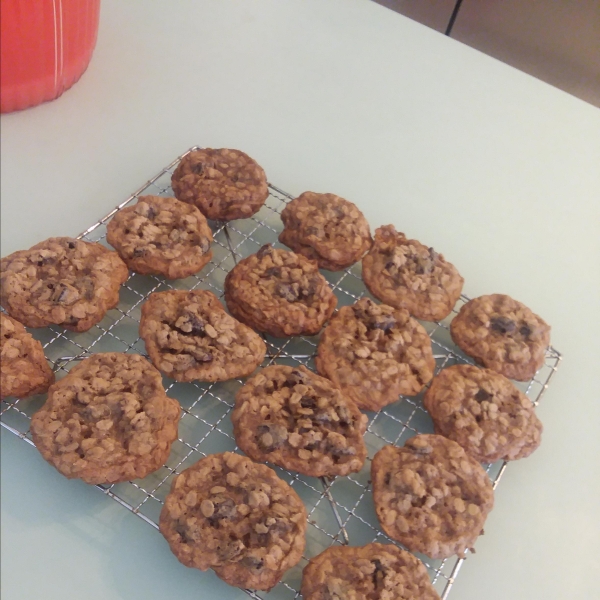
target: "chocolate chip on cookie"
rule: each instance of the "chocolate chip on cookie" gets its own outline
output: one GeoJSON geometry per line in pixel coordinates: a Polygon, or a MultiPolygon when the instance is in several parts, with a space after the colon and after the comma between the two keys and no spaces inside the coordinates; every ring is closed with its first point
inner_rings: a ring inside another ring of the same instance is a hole
{"type": "Polygon", "coordinates": [[[66,237],[48,239],[27,250],[16,252],[2,259],[0,265],[1,304],[10,315],[28,327],[42,327],[55,324],[77,332],[87,331],[104,317],[107,312],[118,304],[120,286],[128,278],[128,269],[118,255],[99,244],[66,237]]]}
{"type": "Polygon", "coordinates": [[[335,271],[345,269],[358,261],[371,246],[372,240],[368,223],[362,213],[353,203],[333,194],[321,194],[310,192],[305,192],[288,204],[280,214],[285,227],[278,240],[288,246],[295,252],[318,262],[320,268],[335,271]]]}
{"type": "Polygon", "coordinates": [[[172,187],[177,199],[194,205],[209,219],[226,221],[250,217],[262,207],[268,196],[267,180],[263,169],[251,158],[240,150],[224,149],[207,149],[194,150],[185,156],[174,171],[172,178],[172,187]]]}
{"type": "Polygon", "coordinates": [[[307,513],[302,502],[294,490],[266,466],[254,463],[246,457],[227,452],[208,456],[187,469],[175,478],[160,516],[159,528],[176,557],[185,565],[205,571],[211,567],[224,582],[237,587],[268,590],[278,583],[285,571],[297,564],[304,551],[307,513]]]}
{"type": "Polygon", "coordinates": [[[266,351],[266,345],[258,334],[226,313],[223,306],[212,292],[204,290],[185,291],[174,290],[152,293],[143,305],[140,326],[140,335],[144,341],[151,361],[161,372],[178,381],[220,381],[247,376],[254,371],[264,358],[266,351]]]}
{"type": "Polygon", "coordinates": [[[143,274],[162,275],[170,279],[184,278],[195,274],[206,265],[212,257],[211,243],[213,239],[211,230],[205,218],[197,208],[173,198],[154,196],[142,196],[135,205],[124,208],[117,212],[107,226],[107,240],[117,251],[119,255],[132,271],[143,274]]]}
{"type": "Polygon", "coordinates": [[[370,251],[363,259],[363,279],[370,292],[383,302],[394,307],[407,309],[415,318],[431,321],[442,320],[449,314],[460,296],[464,280],[453,265],[445,260],[441,254],[415,240],[407,239],[405,235],[396,231],[392,224],[376,229],[374,242],[370,251]]]}
{"type": "Polygon", "coordinates": [[[430,339],[425,330],[407,311],[376,303],[368,298],[362,298],[352,306],[342,307],[332,319],[323,332],[318,347],[316,365],[319,373],[327,377],[361,408],[368,410],[378,410],[390,403],[397,401],[400,395],[415,395],[432,379],[435,366],[430,339]]]}
{"type": "Polygon", "coordinates": [[[231,314],[244,323],[260,331],[278,337],[301,335],[313,335],[319,332],[336,307],[337,300],[325,278],[320,274],[317,265],[303,256],[286,250],[275,249],[266,244],[257,253],[242,260],[228,274],[225,281],[225,298],[231,314]]]}

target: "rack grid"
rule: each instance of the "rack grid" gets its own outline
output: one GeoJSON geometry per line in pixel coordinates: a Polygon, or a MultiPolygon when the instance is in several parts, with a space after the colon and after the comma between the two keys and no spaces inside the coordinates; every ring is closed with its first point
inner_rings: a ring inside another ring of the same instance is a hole
{"type": "MultiPolygon", "coordinates": [[[[30,331],[40,341],[58,379],[65,375],[74,364],[95,352],[115,351],[146,354],[138,332],[142,304],[151,292],[173,289],[209,289],[222,299],[225,276],[238,260],[255,252],[267,242],[281,248],[277,238],[281,228],[280,211],[294,197],[269,183],[269,197],[260,211],[251,218],[226,223],[209,220],[214,238],[212,260],[196,275],[178,281],[132,273],[122,288],[118,307],[108,312],[102,321],[87,332],[74,333],[55,326],[30,331]]],[[[302,571],[308,560],[333,544],[362,545],[374,541],[397,544],[381,531],[375,514],[370,487],[370,464],[374,453],[386,444],[403,445],[406,440],[417,433],[433,433],[433,423],[423,407],[422,393],[415,397],[404,397],[376,413],[371,413],[365,438],[369,457],[360,473],[332,479],[307,477],[274,466],[276,473],[294,488],[306,505],[308,516],[306,552],[298,565],[286,573],[282,581],[269,592],[245,591],[253,599],[284,600],[298,598],[302,571]]],[[[156,529],[161,508],[175,475],[206,455],[226,451],[237,451],[229,415],[242,380],[213,383],[178,383],[165,377],[163,381],[168,395],[177,399],[183,407],[178,436],[166,465],[144,479],[107,486],[95,486],[156,529]]],[[[182,157],[200,147],[193,147],[175,160],[106,216],[79,235],[79,239],[106,244],[106,223],[119,210],[143,195],[172,196],[171,175],[182,157]]],[[[271,364],[304,365],[312,370],[319,336],[281,339],[265,336],[268,351],[262,366],[271,364]]],[[[473,362],[454,345],[449,334],[449,322],[468,298],[462,295],[452,314],[442,322],[423,324],[431,338],[437,373],[446,366],[473,362]]],[[[1,402],[0,424],[32,446],[29,424],[31,416],[43,403],[43,395],[23,400],[8,398],[1,402]]],[[[368,293],[362,281],[360,263],[340,272],[322,271],[338,298],[338,307],[351,304],[368,293]]],[[[465,558],[455,557],[438,561],[416,553],[423,561],[442,600],[446,600],[465,558]]],[[[531,381],[516,384],[537,406],[561,362],[561,354],[550,346],[542,366],[531,381]]],[[[507,466],[507,462],[501,461],[485,466],[495,489],[507,466]]]]}

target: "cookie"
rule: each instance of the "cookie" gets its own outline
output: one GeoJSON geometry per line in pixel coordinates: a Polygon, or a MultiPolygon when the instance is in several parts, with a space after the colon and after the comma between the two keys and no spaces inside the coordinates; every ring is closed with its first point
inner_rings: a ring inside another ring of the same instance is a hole
{"type": "Polygon", "coordinates": [[[371,475],[376,513],[384,532],[413,552],[420,552],[432,558],[445,558],[455,554],[463,557],[466,550],[472,548],[477,538],[482,532],[486,517],[493,507],[494,498],[492,484],[484,469],[455,442],[439,435],[418,435],[409,439],[402,448],[385,446],[375,454],[371,467],[371,475]]]}
{"type": "Polygon", "coordinates": [[[256,253],[240,261],[228,274],[225,281],[225,299],[230,312],[236,318],[259,331],[278,337],[317,334],[334,311],[337,299],[315,263],[293,252],[272,248],[269,244],[264,246],[256,253]]]}
{"type": "Polygon", "coordinates": [[[36,394],[44,393],[54,381],[54,374],[47,362],[41,343],[33,338],[26,330],[23,325],[4,313],[0,313],[0,395],[2,400],[7,397],[24,398],[36,394]]]}
{"type": "Polygon", "coordinates": [[[304,366],[294,367],[282,365],[274,365],[265,368],[252,378],[238,391],[232,418],[235,439],[240,449],[255,461],[268,461],[289,470],[316,477],[343,476],[361,469],[367,454],[363,438],[367,424],[367,417],[328,380],[310,371],[304,366]]]}
{"type": "Polygon", "coordinates": [[[484,366],[500,373],[506,377],[520,381],[528,381],[544,363],[546,351],[550,341],[550,327],[546,322],[524,305],[506,295],[494,294],[477,297],[463,305],[456,317],[452,320],[450,329],[453,340],[461,350],[484,366]]]}
{"type": "Polygon", "coordinates": [[[213,239],[211,230],[205,218],[196,207],[172,198],[147,195],[139,198],[137,204],[120,209],[107,225],[107,240],[117,251],[130,270],[142,274],[162,275],[169,279],[185,278],[199,272],[212,258],[212,251],[210,245],[213,239]]]}
{"type": "Polygon", "coordinates": [[[34,443],[44,458],[67,478],[78,478],[90,484],[108,484],[145,477],[166,463],[172,443],[177,437],[180,408],[177,401],[166,396],[159,372],[141,355],[113,352],[96,354],[73,367],[65,377],[50,387],[47,400],[43,407],[32,416],[31,431],[34,443]]]}
{"type": "Polygon", "coordinates": [[[415,395],[432,379],[435,366],[430,339],[425,330],[407,311],[375,303],[368,298],[362,298],[353,305],[342,307],[332,319],[323,332],[318,345],[316,364],[318,372],[328,378],[362,409],[375,411],[398,400],[399,395],[415,395]]]}
{"type": "Polygon", "coordinates": [[[307,516],[303,503],[294,490],[266,466],[254,463],[246,457],[227,452],[222,454],[213,454],[199,461],[176,477],[160,514],[159,528],[176,557],[185,565],[205,571],[211,567],[222,580],[233,586],[267,591],[278,583],[285,571],[298,563],[304,550],[307,516]]]}
{"type": "Polygon", "coordinates": [[[454,266],[445,260],[443,255],[415,240],[407,239],[405,235],[396,231],[392,224],[376,229],[374,242],[369,253],[363,258],[362,267],[363,279],[370,292],[383,302],[394,307],[407,309],[416,318],[429,321],[439,321],[449,315],[460,296],[464,281],[454,266]]]}
{"type": "Polygon", "coordinates": [[[468,454],[480,462],[492,463],[498,460],[514,460],[528,456],[540,445],[542,425],[536,415],[531,401],[505,377],[491,370],[467,365],[456,365],[442,370],[433,380],[424,397],[423,404],[433,419],[436,432],[455,441],[463,447],[468,454]]]}
{"type": "Polygon", "coordinates": [[[0,303],[11,316],[26,326],[36,328],[54,324],[79,332],[86,331],[103,319],[107,311],[118,305],[120,285],[128,278],[128,269],[118,255],[99,244],[66,237],[47,239],[28,250],[18,251],[2,259],[0,265],[0,303]]]}
{"type": "Polygon", "coordinates": [[[422,562],[410,553],[395,546],[376,543],[371,543],[362,547],[342,546],[332,546],[310,560],[303,571],[301,593],[304,600],[365,600],[369,599],[394,600],[441,600],[433,587],[426,569],[422,562]]]}
{"type": "Polygon", "coordinates": [[[279,236],[279,241],[289,247],[295,252],[317,262],[320,268],[335,271],[345,269],[359,260],[371,246],[372,242],[369,225],[364,216],[354,204],[334,194],[322,194],[311,192],[305,192],[288,204],[280,214],[285,228],[279,236]]]}
{"type": "Polygon", "coordinates": [[[194,205],[209,219],[226,221],[250,217],[262,207],[269,194],[265,172],[253,159],[239,150],[225,149],[207,149],[194,150],[183,157],[172,176],[172,187],[177,199],[194,205]]]}
{"type": "Polygon", "coordinates": [[[143,305],[140,326],[140,335],[144,341],[151,361],[161,372],[177,381],[187,382],[196,380],[212,382],[244,377],[253,372],[263,361],[266,351],[266,345],[258,334],[226,313],[223,306],[212,292],[204,290],[185,291],[174,290],[152,293],[143,305]]]}

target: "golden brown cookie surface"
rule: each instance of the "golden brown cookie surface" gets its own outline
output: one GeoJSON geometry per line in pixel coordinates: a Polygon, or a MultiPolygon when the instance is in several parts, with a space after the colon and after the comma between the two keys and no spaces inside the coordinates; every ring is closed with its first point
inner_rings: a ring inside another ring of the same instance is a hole
{"type": "Polygon", "coordinates": [[[174,554],[184,565],[202,570],[212,568],[219,577],[231,585],[249,589],[269,590],[279,581],[285,572],[299,561],[305,546],[306,511],[302,502],[294,490],[277,476],[273,470],[237,454],[228,452],[221,454],[213,454],[199,461],[176,477],[161,513],[159,527],[174,554]]]}
{"type": "Polygon", "coordinates": [[[180,162],[172,176],[172,187],[177,199],[195,205],[207,218],[225,221],[250,217],[260,209],[268,196],[267,180],[263,169],[251,158],[240,150],[207,148],[190,152],[180,162]]]}
{"type": "Polygon", "coordinates": [[[162,466],[167,460],[172,442],[176,439],[180,412],[179,403],[165,394],[160,373],[141,355],[112,352],[96,354],[73,367],[69,373],[50,388],[47,401],[32,417],[31,428],[34,443],[44,458],[66,477],[80,479],[91,484],[103,484],[142,478],[162,466]]]}
{"type": "Polygon", "coordinates": [[[296,368],[284,365],[273,365],[262,370],[245,383],[236,396],[236,405],[232,415],[236,441],[241,449],[252,459],[259,462],[266,461],[313,477],[340,476],[361,470],[367,455],[363,437],[367,424],[367,417],[328,380],[302,366],[296,368]]]}
{"type": "Polygon", "coordinates": [[[0,370],[1,376],[0,391],[1,399],[11,396],[21,398],[45,392],[54,381],[54,374],[46,359],[41,343],[33,338],[20,323],[4,313],[0,313],[0,370]]]}
{"type": "Polygon", "coordinates": [[[281,217],[285,227],[279,238],[280,242],[288,246],[295,252],[317,261],[320,268],[336,271],[346,268],[358,261],[370,247],[372,242],[369,225],[361,211],[352,203],[334,194],[322,194],[311,192],[305,192],[288,204],[282,212],[281,217]]]}
{"type": "Polygon", "coordinates": [[[416,435],[408,440],[403,447],[385,446],[375,454],[371,467],[371,475],[376,513],[383,530],[392,538],[398,541],[412,551],[421,552],[432,558],[444,558],[456,554],[463,556],[466,550],[472,547],[482,531],[487,515],[493,507],[494,498],[492,485],[486,471],[455,442],[439,435],[416,435]]]}
{"type": "Polygon", "coordinates": [[[118,304],[120,286],[128,278],[128,269],[118,255],[100,244],[66,237],[59,237],[47,239],[28,250],[18,251],[2,259],[0,267],[1,303],[9,314],[28,327],[43,327],[53,324],[60,325],[73,331],[86,331],[101,320],[109,309],[114,308],[118,304]]]}
{"type": "Polygon", "coordinates": [[[204,216],[193,206],[172,198],[153,196],[142,196],[135,205],[126,207],[118,211],[107,226],[107,240],[117,251],[119,255],[131,270],[138,273],[163,275],[170,279],[184,278],[196,273],[206,265],[212,257],[211,243],[213,239],[211,230],[204,216]]]}
{"type": "Polygon", "coordinates": [[[443,255],[415,240],[407,239],[405,235],[396,231],[393,225],[379,227],[375,233],[375,238],[372,248],[363,259],[363,279],[370,292],[383,302],[394,307],[407,309],[415,318],[431,321],[441,320],[449,314],[460,296],[464,280],[453,265],[444,259],[443,255]]]}

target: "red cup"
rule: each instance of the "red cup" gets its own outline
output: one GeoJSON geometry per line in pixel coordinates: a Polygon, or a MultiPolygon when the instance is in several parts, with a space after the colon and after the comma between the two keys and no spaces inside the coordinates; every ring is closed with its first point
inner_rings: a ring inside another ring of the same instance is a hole
{"type": "Polygon", "coordinates": [[[100,0],[1,0],[0,29],[0,111],[4,113],[24,109],[58,97],[81,77],[89,63],[97,40],[100,6],[100,0]]]}

